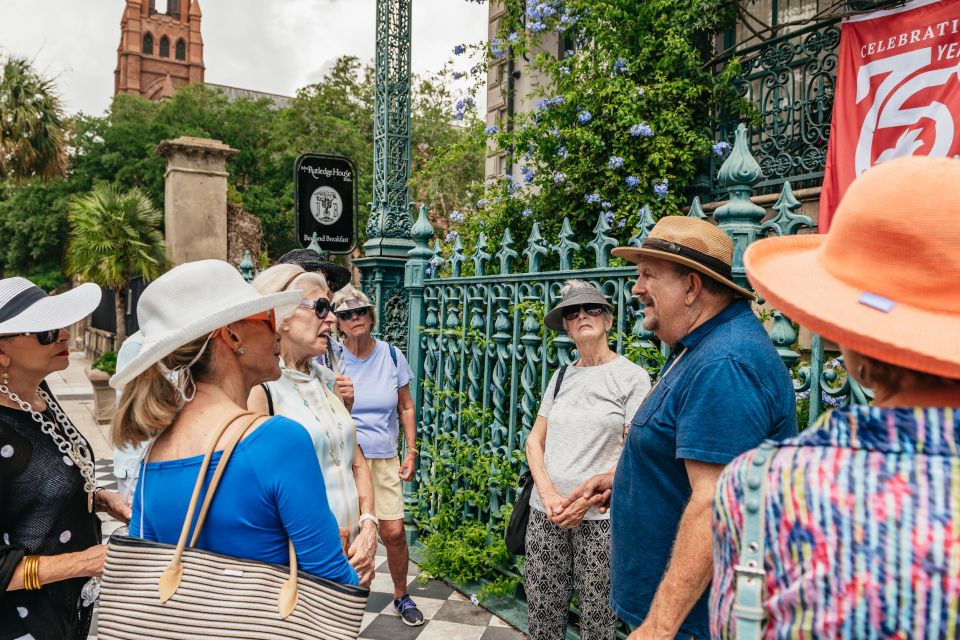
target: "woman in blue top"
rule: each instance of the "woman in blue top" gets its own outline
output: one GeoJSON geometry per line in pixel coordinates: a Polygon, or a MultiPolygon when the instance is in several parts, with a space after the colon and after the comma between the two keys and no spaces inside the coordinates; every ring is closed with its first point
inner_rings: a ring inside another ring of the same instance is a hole
{"type": "Polygon", "coordinates": [[[412,480],[417,456],[414,410],[410,389],[412,371],[400,349],[372,337],[371,331],[376,321],[375,312],[366,295],[350,285],[338,291],[333,300],[338,330],[344,341],[332,350],[340,364],[341,372],[353,381],[355,391],[352,412],[357,432],[357,441],[370,469],[374,492],[375,514],[379,521],[379,532],[387,553],[387,562],[394,586],[394,607],[403,622],[411,627],[424,624],[424,616],[406,591],[409,552],[404,535],[404,507],[401,482],[412,480]],[[398,434],[402,424],[406,451],[402,463],[398,455],[398,434]]]}
{"type": "MultiPolygon", "coordinates": [[[[149,285],[139,301],[138,314],[143,343],[139,354],[110,380],[113,386],[125,389],[112,427],[115,445],[135,445],[151,437],[155,439],[142,465],[133,504],[129,535],[170,544],[177,543],[203,456],[214,432],[224,421],[244,411],[251,387],[280,376],[274,321],[298,303],[303,294],[298,291],[262,296],[230,265],[216,259],[179,265],[149,285]]],[[[326,501],[323,476],[308,433],[300,424],[280,416],[255,420],[239,444],[221,480],[197,545],[201,548],[229,555],[283,565],[288,563],[288,538],[292,540],[301,570],[342,583],[356,585],[359,578],[344,556],[336,521],[326,501]]],[[[223,444],[237,431],[242,420],[237,420],[219,440],[223,444]]],[[[215,454],[206,479],[211,479],[220,455],[215,454]]]]}

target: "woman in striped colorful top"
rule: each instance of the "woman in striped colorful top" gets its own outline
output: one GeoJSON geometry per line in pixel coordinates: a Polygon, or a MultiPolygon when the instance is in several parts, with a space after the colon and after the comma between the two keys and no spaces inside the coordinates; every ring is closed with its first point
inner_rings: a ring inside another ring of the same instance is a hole
{"type": "Polygon", "coordinates": [[[960,277],[960,218],[938,214],[960,207],[960,161],[912,156],[890,161],[866,171],[852,184],[839,207],[829,234],[760,240],[743,257],[752,284],[762,296],[784,314],[840,345],[849,376],[874,390],[874,406],[837,408],[796,438],[743,454],[723,472],[715,502],[714,580],[711,595],[711,635],[715,638],[935,638],[960,636],[960,364],[960,298],[955,290],[960,277]],[[908,204],[913,224],[902,219],[908,204]]]}

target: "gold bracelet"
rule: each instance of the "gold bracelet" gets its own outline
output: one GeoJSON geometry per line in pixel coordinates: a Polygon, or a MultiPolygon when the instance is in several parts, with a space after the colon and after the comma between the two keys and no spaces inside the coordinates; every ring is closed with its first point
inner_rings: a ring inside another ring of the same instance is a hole
{"type": "Polygon", "coordinates": [[[28,575],[30,581],[27,587],[28,590],[38,590],[40,587],[39,574],[39,556],[35,555],[30,557],[31,562],[29,566],[29,571],[28,575]]]}
{"type": "Polygon", "coordinates": [[[23,581],[25,590],[38,590],[42,588],[42,584],[39,575],[39,555],[24,556],[23,573],[23,581]]]}
{"type": "Polygon", "coordinates": [[[28,555],[23,557],[22,575],[24,590],[32,590],[32,580],[31,575],[32,571],[31,566],[35,557],[28,555]]]}

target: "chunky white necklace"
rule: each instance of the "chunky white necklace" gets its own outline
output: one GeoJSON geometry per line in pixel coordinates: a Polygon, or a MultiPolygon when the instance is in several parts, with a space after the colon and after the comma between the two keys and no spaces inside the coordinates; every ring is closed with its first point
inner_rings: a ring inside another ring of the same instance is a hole
{"type": "Polygon", "coordinates": [[[72,424],[52,397],[42,389],[38,389],[39,394],[52,411],[57,422],[62,429],[66,437],[58,433],[54,424],[41,413],[33,409],[31,405],[20,398],[5,385],[0,384],[0,392],[6,395],[24,411],[29,412],[32,419],[39,424],[42,432],[50,436],[60,452],[68,456],[80,472],[84,480],[84,488],[88,497],[88,511],[92,513],[93,509],[93,500],[96,489],[95,469],[91,452],[81,435],[72,424]]]}

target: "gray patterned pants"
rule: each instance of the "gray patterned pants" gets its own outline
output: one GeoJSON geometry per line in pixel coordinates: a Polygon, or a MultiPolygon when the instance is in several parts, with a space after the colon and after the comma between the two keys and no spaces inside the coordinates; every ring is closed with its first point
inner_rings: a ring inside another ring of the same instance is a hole
{"type": "Polygon", "coordinates": [[[526,537],[526,558],[523,572],[529,610],[529,633],[532,640],[561,640],[565,637],[571,589],[575,590],[579,598],[581,634],[582,640],[614,640],[616,617],[610,604],[610,520],[584,520],[579,527],[568,529],[559,528],[547,519],[543,512],[531,507],[526,537]]]}

